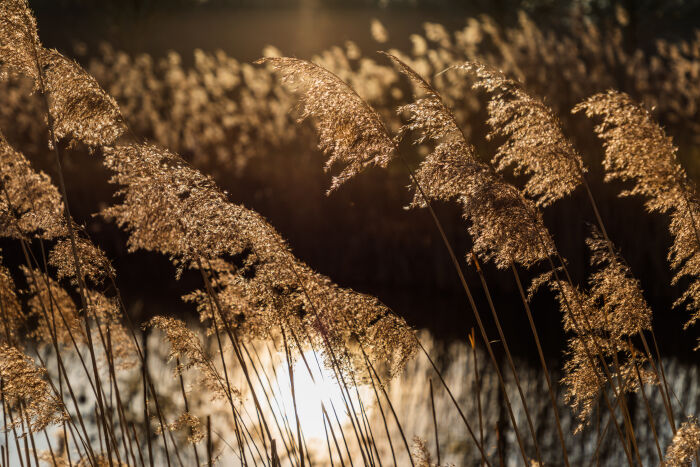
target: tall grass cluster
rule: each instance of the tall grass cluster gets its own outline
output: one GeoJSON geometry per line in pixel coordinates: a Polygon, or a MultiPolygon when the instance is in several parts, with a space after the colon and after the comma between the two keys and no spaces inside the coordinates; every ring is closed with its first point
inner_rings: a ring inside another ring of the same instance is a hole
{"type": "MultiPolygon", "coordinates": [[[[659,44],[656,56],[625,51],[618,30],[602,41],[601,31],[582,21],[579,38],[563,41],[543,33],[524,15],[519,28],[502,32],[486,17],[451,36],[438,25],[427,25],[426,37],[414,36],[412,55],[391,51],[374,60],[364,58],[354,44],[328,52],[314,62],[285,57],[272,48],[257,64],[241,64],[223,54],[196,53],[194,69],[186,70],[174,53],[158,64],[146,56],[133,59],[108,49],[87,68],[41,43],[34,17],[25,0],[4,0],[0,6],[0,54],[3,100],[0,146],[0,232],[24,263],[0,265],[0,391],[4,428],[0,465],[211,465],[228,462],[275,467],[283,465],[445,465],[444,430],[463,430],[461,462],[485,465],[581,465],[573,445],[585,439],[590,463],[614,459],[634,466],[649,462],[646,447],[652,445],[653,462],[671,466],[698,462],[700,424],[673,389],[660,341],[654,331],[654,316],[634,272],[609,236],[590,177],[589,160],[569,137],[560,116],[572,110],[590,118],[604,151],[605,180],[625,180],[632,187],[619,195],[641,197],[649,211],[667,215],[672,244],[667,255],[687,318],[683,332],[694,333],[700,314],[700,192],[678,158],[676,144],[657,121],[676,122],[682,138],[697,137],[699,43],[659,44]],[[469,336],[468,371],[457,380],[446,373],[423,336],[377,298],[340,286],[298,258],[282,235],[260,214],[232,200],[202,168],[242,167],[259,153],[314,131],[332,177],[329,196],[368,169],[397,167],[409,176],[413,198],[409,207],[426,211],[464,292],[464,303],[478,325],[469,336]],[[199,285],[182,298],[197,310],[198,326],[168,315],[137,323],[120,291],[118,272],[85,227],[73,219],[63,165],[73,151],[87,151],[110,172],[114,201],[94,214],[117,225],[126,235],[129,251],[146,250],[169,259],[174,276],[196,278],[199,285]],[[578,283],[545,220],[544,210],[579,191],[584,192],[595,218],[586,242],[590,260],[588,280],[578,283]],[[538,377],[525,376],[502,324],[508,317],[489,291],[488,263],[511,274],[537,353],[538,377]],[[391,381],[405,377],[418,358],[427,360],[429,396],[418,401],[431,411],[428,433],[409,433],[391,381]],[[551,293],[559,305],[567,343],[563,368],[553,368],[543,349],[531,299],[537,293],[551,293]],[[472,246],[467,252],[454,251],[434,203],[457,202],[472,246]],[[338,397],[317,400],[323,432],[315,441],[308,430],[307,392],[332,385],[338,397]],[[56,176],[47,176],[10,142],[26,140],[56,176]],[[631,93],[589,91],[612,86],[606,68],[613,67],[631,93]],[[484,127],[496,150],[489,158],[470,139],[484,127]],[[449,416],[436,415],[436,394],[443,394],[449,416]],[[494,428],[487,413],[495,405],[504,413],[494,428]],[[464,256],[479,278],[473,284],[464,273],[464,256]],[[87,412],[76,373],[94,404],[87,412]],[[412,142],[422,148],[420,161],[406,154],[412,142]],[[471,401],[459,397],[469,383],[471,401]],[[171,367],[170,375],[158,374],[155,368],[171,367]],[[153,338],[168,352],[155,352],[153,338]],[[289,387],[289,404],[279,390],[289,387]],[[569,82],[567,90],[550,84],[569,82]]],[[[386,31],[376,22],[371,29],[378,42],[386,40],[386,31]]]]}

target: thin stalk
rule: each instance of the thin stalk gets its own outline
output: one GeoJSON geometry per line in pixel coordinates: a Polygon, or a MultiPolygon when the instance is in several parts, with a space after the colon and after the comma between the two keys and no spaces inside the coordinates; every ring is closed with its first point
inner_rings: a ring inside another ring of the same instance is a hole
{"type": "Polygon", "coordinates": [[[567,451],[559,414],[558,406],[551,379],[542,348],[531,310],[516,268],[514,263],[511,262],[511,268],[527,315],[531,330],[533,334],[539,357],[545,377],[548,389],[550,400],[554,413],[557,431],[562,451],[564,463],[568,467],[569,463],[567,451]]]}
{"type": "MultiPolygon", "coordinates": [[[[321,402],[321,406],[322,412],[324,419],[324,428],[327,422],[331,429],[331,435],[339,457],[341,465],[341,467],[345,467],[343,460],[343,456],[341,451],[330,420],[328,416],[323,402],[321,402]]],[[[330,456],[332,460],[332,455],[330,455],[330,456]]]]}
{"type": "MultiPolygon", "coordinates": [[[[351,467],[353,467],[353,463],[348,444],[346,438],[342,429],[340,430],[341,434],[348,457],[351,467]]],[[[334,414],[334,417],[339,427],[342,427],[338,416],[334,406],[335,405],[331,404],[331,408],[334,414]]],[[[323,409],[325,413],[325,408],[323,408],[323,409]]]]}
{"type": "Polygon", "coordinates": [[[429,378],[429,388],[431,404],[432,415],[434,430],[435,440],[436,446],[437,464],[439,465],[441,464],[440,449],[437,420],[436,419],[436,414],[434,397],[433,390],[432,378],[429,378]]]}
{"type": "MultiPolygon", "coordinates": [[[[551,258],[548,256],[548,261],[555,279],[555,283],[564,301],[566,307],[574,325],[575,330],[578,335],[582,336],[581,341],[584,348],[584,352],[594,370],[598,383],[603,389],[601,392],[614,424],[621,441],[630,465],[634,464],[629,447],[624,441],[624,436],[616,419],[615,411],[608,398],[607,393],[604,389],[603,379],[600,375],[598,371],[595,358],[588,347],[588,343],[582,328],[577,320],[564,291],[561,279],[551,258]]],[[[613,381],[602,356],[598,359],[603,362],[604,373],[617,399],[619,399],[618,394],[613,381]]],[[[560,264],[563,264],[563,259],[559,256],[560,264]]],[[[589,329],[592,329],[589,322],[589,329]]]]}
{"type": "MultiPolygon", "coordinates": [[[[370,377],[370,382],[373,390],[382,419],[385,431],[389,445],[394,465],[394,467],[398,466],[395,453],[393,444],[385,414],[374,380],[374,378],[371,371],[368,373],[370,377]]],[[[409,453],[410,456],[410,450],[409,453]]]]}
{"type": "MultiPolygon", "coordinates": [[[[613,261],[617,261],[618,256],[615,253],[612,241],[609,237],[603,221],[594,196],[583,171],[579,167],[578,175],[585,189],[589,201],[592,207],[597,223],[606,242],[607,247],[613,261]]],[[[668,387],[666,383],[665,376],[662,376],[663,384],[660,388],[665,405],[668,400],[668,406],[666,408],[668,420],[675,435],[675,423],[672,409],[670,405],[670,399],[668,396],[668,387]]],[[[688,212],[690,216],[698,246],[700,247],[700,236],[690,208],[689,201],[686,196],[685,199],[688,212]]],[[[639,334],[644,343],[646,353],[653,366],[657,376],[660,376],[653,363],[653,357],[646,344],[646,340],[641,330],[639,334]]],[[[657,357],[661,360],[657,347],[657,357]]],[[[641,387],[643,383],[640,379],[639,383],[641,387]]],[[[685,191],[681,190],[685,196],[685,191]]]]}
{"type": "Polygon", "coordinates": [[[483,446],[478,443],[473,431],[458,403],[448,386],[441,373],[425,348],[420,341],[416,337],[416,340],[420,348],[423,352],[446,390],[454,405],[468,430],[470,435],[475,442],[487,465],[491,466],[486,456],[483,446]]]}
{"type": "Polygon", "coordinates": [[[330,464],[331,462],[331,467],[335,467],[335,465],[333,461],[333,457],[332,452],[329,436],[326,422],[325,417],[322,416],[322,419],[323,423],[326,442],[328,450],[329,458],[330,464]]]}
{"type": "Polygon", "coordinates": [[[135,426],[132,422],[131,427],[135,444],[136,442],[137,452],[139,457],[140,465],[143,467],[145,467],[146,464],[142,453],[142,448],[141,448],[138,435],[137,435],[135,426]]]}
{"type": "Polygon", "coordinates": [[[538,462],[542,464],[540,448],[535,432],[534,425],[531,418],[516,368],[499,319],[487,284],[483,272],[476,256],[472,252],[472,261],[475,266],[490,309],[500,338],[503,345],[504,351],[513,375],[526,417],[528,425],[535,447],[538,462]]]}
{"type": "MultiPolygon", "coordinates": [[[[251,366],[254,370],[257,379],[260,386],[263,387],[263,382],[258,371],[258,365],[266,379],[267,384],[270,389],[271,394],[274,394],[274,389],[256,349],[253,345],[253,351],[259,363],[255,365],[245,345],[241,345],[243,349],[251,362],[251,366]]],[[[271,401],[269,397],[265,394],[267,403],[279,434],[284,445],[287,455],[291,460],[292,456],[288,445],[286,436],[288,434],[283,430],[271,401]]],[[[277,398],[273,397],[277,409],[281,414],[282,410],[277,398]]]]}
{"type": "Polygon", "coordinates": [[[150,467],[154,467],[150,420],[149,407],[147,382],[147,376],[148,372],[147,367],[148,349],[146,339],[146,334],[143,335],[144,343],[144,357],[142,361],[143,389],[144,417],[144,427],[146,434],[148,456],[150,467]]]}
{"type": "Polygon", "coordinates": [[[283,327],[281,327],[287,364],[289,375],[294,412],[296,423],[298,442],[299,458],[301,467],[305,467],[304,452],[301,434],[301,429],[296,399],[296,394],[294,380],[294,372],[288,345],[287,344],[286,334],[283,327]]]}
{"type": "MultiPolygon", "coordinates": [[[[223,308],[215,292],[214,292],[207,274],[203,268],[200,260],[198,258],[198,268],[204,281],[208,293],[214,302],[216,310],[233,345],[234,352],[240,364],[248,386],[251,392],[256,409],[262,417],[264,429],[269,440],[273,440],[267,423],[264,417],[262,409],[251,379],[247,366],[241,352],[235,332],[231,329],[229,324],[223,314],[223,308]]],[[[214,315],[214,320],[217,318],[214,315]]]]}
{"type": "MultiPolygon", "coordinates": [[[[666,379],[664,368],[656,338],[653,328],[651,334],[656,356],[658,360],[658,368],[659,368],[665,390],[664,392],[665,396],[664,402],[668,417],[671,424],[672,431],[675,436],[676,432],[676,429],[669,392],[669,386],[666,379]]],[[[643,332],[641,336],[643,344],[647,353],[650,354],[649,346],[643,332]]],[[[659,371],[655,370],[658,376],[659,371]]],[[[654,364],[651,358],[652,365],[654,364]]]]}
{"type": "Polygon", "coordinates": [[[20,466],[24,467],[24,462],[22,459],[22,450],[20,446],[19,439],[17,432],[16,426],[12,412],[11,408],[6,404],[4,396],[4,384],[1,378],[0,381],[0,397],[2,397],[3,413],[9,415],[15,442],[17,456],[20,462],[20,466]]]}
{"type": "Polygon", "coordinates": [[[208,415],[206,424],[207,430],[207,458],[209,467],[213,467],[212,447],[211,426],[211,416],[208,415]]]}
{"type": "MultiPolygon", "coordinates": [[[[189,404],[184,384],[180,361],[178,356],[176,360],[177,369],[180,385],[181,392],[183,399],[185,411],[188,413],[190,412],[189,404]]],[[[197,448],[196,443],[192,443],[193,450],[195,458],[196,464],[198,467],[200,464],[200,462],[197,448]]],[[[190,429],[190,433],[193,431],[190,429]]]]}
{"type": "MultiPolygon", "coordinates": [[[[629,440],[631,444],[638,462],[641,466],[641,461],[637,445],[636,437],[634,431],[630,413],[624,397],[624,388],[622,382],[622,378],[617,357],[617,346],[613,355],[613,362],[615,365],[615,371],[618,376],[618,389],[616,389],[606,361],[603,356],[602,347],[598,344],[598,340],[593,337],[593,342],[596,346],[599,353],[603,369],[611,384],[611,386],[621,408],[627,431],[629,435],[629,440]]],[[[574,284],[565,263],[557,251],[560,263],[569,283],[574,284]]],[[[586,314],[582,313],[585,323],[591,331],[593,328],[586,314]]],[[[576,288],[572,286],[575,297],[580,306],[582,302],[578,295],[576,288]]]]}
{"type": "MultiPolygon", "coordinates": [[[[640,389],[649,421],[651,430],[654,438],[655,445],[659,459],[660,465],[663,466],[664,464],[664,459],[660,445],[656,427],[649,403],[647,398],[644,384],[640,382],[640,389]]],[[[634,354],[632,355],[635,371],[639,381],[643,381],[636,359],[634,354]]],[[[628,337],[629,346],[632,348],[631,342],[628,337]]]]}
{"type": "Polygon", "coordinates": [[[377,380],[377,384],[381,390],[389,406],[389,408],[396,423],[405,448],[412,466],[414,465],[410,449],[404,431],[397,414],[386,390],[379,376],[364,350],[362,346],[360,346],[364,358],[370,370],[370,377],[374,376],[377,380]]]}
{"type": "MultiPolygon", "coordinates": [[[[479,375],[477,354],[475,344],[476,344],[474,328],[472,328],[469,337],[472,350],[473,362],[473,367],[475,379],[475,385],[476,387],[475,396],[477,403],[477,407],[479,423],[479,441],[482,446],[484,445],[484,435],[483,422],[481,398],[481,387],[479,375]]],[[[481,453],[481,465],[485,465],[485,457],[483,453],[481,453]]]]}

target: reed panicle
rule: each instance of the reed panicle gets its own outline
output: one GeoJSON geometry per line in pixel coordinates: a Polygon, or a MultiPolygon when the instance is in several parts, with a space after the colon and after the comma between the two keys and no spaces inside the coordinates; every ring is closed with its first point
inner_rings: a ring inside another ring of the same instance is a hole
{"type": "Polygon", "coordinates": [[[110,361],[115,368],[122,371],[130,369],[136,365],[139,361],[136,345],[124,322],[124,318],[118,302],[120,297],[112,297],[94,290],[87,290],[89,305],[86,313],[90,319],[98,323],[99,333],[105,341],[102,350],[105,354],[103,361],[110,361]]]}
{"type": "Polygon", "coordinates": [[[423,96],[411,103],[400,107],[398,113],[408,115],[408,122],[401,128],[401,133],[418,132],[417,143],[432,142],[434,147],[421,163],[415,174],[413,206],[426,206],[426,198],[445,201],[455,199],[461,203],[464,217],[470,224],[468,229],[473,241],[473,250],[486,260],[492,260],[500,268],[504,269],[515,263],[528,267],[547,258],[554,250],[551,242],[541,240],[544,227],[541,215],[532,202],[524,198],[517,188],[507,183],[486,164],[478,160],[473,146],[468,143],[454,116],[431,85],[398,58],[388,55],[423,96]]]}
{"type": "MultiPolygon", "coordinates": [[[[486,89],[491,95],[488,106],[490,131],[489,138],[504,138],[494,159],[500,171],[513,164],[515,175],[523,174],[528,176],[524,192],[535,200],[538,205],[544,207],[570,194],[580,185],[584,186],[600,229],[589,241],[593,265],[601,268],[589,280],[590,290],[585,291],[573,283],[565,260],[555,248],[555,254],[560,264],[559,269],[551,262],[551,270],[536,278],[530,288],[530,296],[539,285],[547,282],[559,301],[563,316],[565,330],[572,333],[563,381],[568,387],[566,396],[582,423],[586,423],[594,403],[605,389],[605,380],[618,398],[625,392],[636,392],[645,382],[654,381],[643,368],[637,375],[637,368],[646,361],[632,346],[628,335],[621,331],[633,329],[638,334],[650,329],[650,313],[637,282],[609,239],[595,200],[585,176],[587,170],[580,155],[563,133],[561,122],[553,110],[542,101],[526,92],[520,83],[508,78],[502,73],[477,62],[468,62],[451,68],[467,71],[476,77],[474,87],[486,89]],[[616,318],[611,324],[607,320],[610,313],[616,318]],[[624,362],[620,363],[619,352],[624,354],[624,362]],[[561,271],[567,282],[558,278],[561,271]]],[[[634,431],[625,401],[620,401],[628,432],[634,431]]],[[[543,238],[552,237],[543,232],[543,238]]]]}
{"type": "Polygon", "coordinates": [[[218,313],[230,320],[229,324],[234,328],[247,329],[259,337],[276,331],[280,325],[289,326],[299,335],[305,335],[308,328],[314,330],[317,345],[330,342],[343,348],[357,339],[371,350],[373,360],[390,358],[392,371],[397,373],[413,352],[412,333],[404,321],[392,314],[374,298],[338,287],[327,278],[313,271],[294,256],[285,241],[259,214],[228,201],[212,180],[189,166],[176,155],[154,146],[131,144],[106,150],[105,164],[116,173],[111,181],[122,186],[122,203],[106,209],[103,214],[130,232],[129,245],[131,249],[147,249],[169,255],[178,267],[195,267],[203,261],[206,270],[212,274],[217,297],[228,306],[214,314],[208,291],[199,291],[186,297],[198,303],[198,308],[210,318],[218,313]],[[223,259],[236,260],[238,265],[223,259]],[[315,303],[324,303],[320,310],[315,303]]]}
{"type": "Polygon", "coordinates": [[[53,131],[57,140],[66,140],[72,144],[82,143],[90,147],[110,145],[127,130],[116,101],[102,89],[94,78],[75,62],[65,57],[57,51],[43,48],[40,59],[43,67],[45,92],[48,98],[49,111],[53,119],[53,131]]]}
{"type": "Polygon", "coordinates": [[[18,344],[23,332],[23,327],[25,323],[25,318],[22,312],[22,305],[20,302],[14,280],[9,271],[2,262],[2,257],[0,251],[0,321],[3,323],[0,326],[0,339],[4,344],[11,345],[18,344]]]}
{"type": "Polygon", "coordinates": [[[205,435],[203,424],[200,418],[189,412],[184,412],[172,423],[168,426],[171,431],[187,430],[188,434],[187,438],[188,442],[195,444],[199,443],[205,438],[206,434],[205,435]]]}
{"type": "Polygon", "coordinates": [[[678,430],[674,436],[672,442],[667,449],[664,461],[668,466],[677,467],[692,465],[692,461],[697,459],[698,452],[700,449],[700,426],[696,417],[689,417],[688,420],[681,424],[678,430]]]}
{"type": "Polygon", "coordinates": [[[163,332],[170,346],[169,355],[169,361],[179,360],[182,365],[175,368],[176,373],[193,368],[199,372],[199,382],[216,398],[226,399],[240,393],[234,388],[228,387],[222,383],[222,379],[215,367],[211,359],[207,354],[199,337],[180,319],[158,316],[151,319],[147,325],[163,332]]]}
{"type": "Polygon", "coordinates": [[[21,267],[28,284],[27,293],[29,297],[28,306],[31,314],[37,321],[37,326],[30,335],[39,342],[50,344],[55,339],[59,343],[69,346],[74,338],[77,343],[84,344],[86,341],[86,336],[81,325],[82,321],[78,309],[70,295],[60,284],[37,269],[32,270],[24,266],[21,267]]]}
{"type": "Polygon", "coordinates": [[[674,284],[686,278],[691,282],[675,306],[685,303],[692,316],[684,327],[689,327],[700,319],[700,237],[698,233],[700,214],[700,200],[695,183],[690,179],[677,158],[677,148],[648,110],[636,103],[626,94],[614,90],[592,96],[575,107],[573,112],[584,112],[588,117],[601,119],[595,130],[604,143],[605,152],[606,181],[618,180],[635,182],[633,188],[621,191],[620,196],[643,196],[648,211],[669,214],[671,218],[669,229],[674,240],[668,254],[669,261],[675,272],[674,284]]]}
{"type": "Polygon", "coordinates": [[[416,464],[419,467],[434,467],[435,465],[432,461],[432,457],[428,448],[427,444],[425,440],[417,436],[413,438],[413,444],[412,449],[416,464]]]}
{"type": "Polygon", "coordinates": [[[0,47],[0,59],[6,66],[6,72],[27,76],[35,81],[35,89],[45,94],[47,99],[50,127],[53,137],[48,144],[53,145],[54,139],[61,140],[65,139],[74,144],[79,141],[91,147],[113,143],[126,129],[118,107],[113,98],[103,91],[96,81],[75,62],[65,57],[57,51],[43,48],[36,29],[36,21],[25,0],[10,0],[3,3],[0,15],[3,28],[2,47],[0,47]]]}
{"type": "Polygon", "coordinates": [[[636,351],[628,342],[629,338],[651,329],[651,311],[643,296],[637,280],[632,277],[628,267],[617,257],[611,257],[607,243],[595,229],[592,236],[586,241],[591,252],[591,264],[596,270],[589,276],[589,290],[574,289],[570,283],[562,283],[561,287],[550,281],[550,287],[557,296],[564,315],[564,329],[575,334],[568,340],[568,359],[564,367],[565,374],[562,381],[566,388],[565,397],[575,411],[581,423],[576,431],[580,431],[590,420],[590,416],[604,389],[600,375],[605,374],[604,364],[620,370],[612,376],[618,381],[616,391],[633,393],[640,389],[640,384],[657,384],[656,374],[645,368],[646,358],[642,352],[636,351]],[[587,349],[595,349],[597,358],[592,360],[587,349]]]}
{"type": "Polygon", "coordinates": [[[300,119],[312,118],[315,122],[319,137],[319,148],[329,156],[325,165],[326,171],[332,171],[337,165],[341,167],[340,172],[333,177],[329,193],[357,174],[372,166],[386,167],[395,155],[395,147],[376,112],[358,95],[339,78],[324,68],[307,61],[287,57],[263,58],[256,63],[266,64],[281,75],[283,82],[293,90],[304,90],[300,95],[300,119]]]}
{"type": "Polygon", "coordinates": [[[38,78],[34,50],[34,45],[39,43],[36,21],[29,8],[27,0],[6,0],[0,6],[0,59],[4,65],[0,78],[6,78],[7,74],[18,75],[26,75],[34,79],[38,78]]]}
{"type": "Polygon", "coordinates": [[[590,296],[598,305],[605,318],[608,333],[615,338],[630,337],[651,329],[652,312],[643,296],[639,281],[633,277],[629,267],[622,260],[619,254],[612,256],[606,241],[594,227],[592,236],[588,238],[586,242],[591,253],[591,266],[598,269],[589,275],[590,296]]]}
{"type": "MultiPolygon", "coordinates": [[[[85,281],[89,280],[92,284],[101,284],[108,278],[115,275],[115,272],[104,252],[88,239],[81,237],[76,237],[76,247],[80,264],[80,269],[82,276],[81,280],[85,281]]],[[[61,237],[51,249],[48,260],[49,264],[57,268],[57,278],[60,280],[69,278],[73,285],[78,286],[79,281],[76,276],[75,257],[71,249],[70,239],[61,237]]]]}
{"type": "Polygon", "coordinates": [[[491,96],[487,107],[489,115],[488,122],[492,129],[488,136],[491,139],[504,139],[494,158],[498,170],[502,171],[511,165],[516,174],[524,174],[530,177],[524,187],[525,193],[536,201],[537,205],[544,207],[549,205],[573,192],[581,183],[581,174],[585,172],[581,156],[562,132],[559,118],[545,103],[525,92],[521,84],[507,77],[499,71],[477,62],[468,62],[461,65],[454,65],[453,69],[466,71],[475,77],[474,87],[488,92],[491,96]]]}
{"type": "MultiPolygon", "coordinates": [[[[0,237],[28,240],[33,238],[56,241],[49,253],[48,263],[57,268],[57,277],[60,280],[68,277],[77,287],[79,281],[76,276],[75,256],[72,251],[61,194],[48,175],[34,170],[25,156],[11,147],[0,132],[0,159],[3,163],[0,203],[0,237]]],[[[102,250],[85,237],[76,236],[76,246],[81,267],[82,280],[88,279],[95,284],[100,284],[108,277],[114,274],[114,270],[102,250]]],[[[75,231],[80,233],[82,229],[74,224],[75,231]]]]}
{"type": "Polygon", "coordinates": [[[34,236],[51,240],[66,235],[65,225],[62,219],[63,205],[61,195],[49,176],[42,172],[34,171],[25,156],[11,147],[4,137],[0,132],[0,161],[3,168],[1,175],[0,212],[0,237],[20,239],[34,236]]]}
{"type": "Polygon", "coordinates": [[[54,396],[45,378],[46,370],[36,365],[33,359],[18,349],[4,344],[0,346],[0,377],[3,383],[3,395],[5,403],[16,409],[21,405],[25,416],[23,420],[15,420],[15,428],[24,423],[28,424],[27,429],[31,432],[40,432],[50,425],[55,425],[64,421],[67,415],[61,401],[54,396]]]}

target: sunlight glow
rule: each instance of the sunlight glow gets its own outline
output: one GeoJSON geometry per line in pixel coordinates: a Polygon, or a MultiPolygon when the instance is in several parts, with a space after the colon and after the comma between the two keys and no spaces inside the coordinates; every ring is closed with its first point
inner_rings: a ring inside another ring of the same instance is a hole
{"type": "MultiPolygon", "coordinates": [[[[324,422],[324,417],[321,406],[323,404],[334,426],[337,424],[333,411],[334,407],[341,425],[347,421],[348,417],[341,389],[332,370],[326,368],[323,364],[322,355],[310,350],[303,353],[309,368],[300,357],[293,364],[293,372],[297,411],[299,416],[299,422],[304,436],[307,440],[312,438],[325,439],[324,422]]],[[[296,422],[294,418],[295,410],[287,364],[285,359],[278,367],[277,372],[281,386],[281,393],[279,398],[282,402],[282,409],[289,419],[289,426],[296,431],[296,422]]]]}

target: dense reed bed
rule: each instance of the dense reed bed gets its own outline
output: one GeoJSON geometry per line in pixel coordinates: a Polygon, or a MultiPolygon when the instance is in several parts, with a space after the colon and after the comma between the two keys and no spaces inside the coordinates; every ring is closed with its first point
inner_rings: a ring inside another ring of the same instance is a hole
{"type": "MultiPolygon", "coordinates": [[[[541,33],[525,15],[518,29],[502,31],[485,17],[452,36],[438,25],[426,25],[426,37],[415,36],[412,55],[391,50],[376,60],[365,59],[352,43],[310,61],[286,57],[272,48],[256,64],[241,64],[223,54],[196,54],[194,69],[186,70],[175,53],[157,65],[147,55],[133,59],[108,49],[86,69],[62,53],[42,46],[35,19],[25,0],[5,0],[0,6],[0,53],[3,99],[0,142],[0,232],[17,260],[0,265],[0,391],[4,427],[0,465],[293,465],[476,465],[691,464],[698,461],[697,365],[680,365],[667,359],[640,281],[609,234],[592,178],[599,171],[568,134],[569,112],[582,113],[596,124],[588,138],[603,147],[605,179],[632,183],[620,196],[642,197],[647,210],[665,215],[673,242],[667,256],[673,285],[683,289],[677,303],[688,316],[681,332],[696,333],[700,309],[700,194],[679,158],[674,136],[690,146],[697,136],[698,42],[659,45],[656,55],[626,52],[614,29],[605,42],[596,28],[583,22],[578,38],[565,41],[541,33]],[[475,329],[460,330],[468,338],[439,354],[430,335],[417,331],[378,298],[340,286],[295,255],[286,239],[259,213],[233,200],[206,171],[239,170],[268,150],[304,140],[316,137],[331,179],[329,197],[369,171],[396,170],[408,175],[416,218],[424,211],[463,291],[463,309],[474,317],[475,329]],[[120,228],[129,251],[163,256],[170,264],[167,273],[194,285],[183,298],[200,322],[191,324],[178,316],[159,315],[139,323],[121,290],[119,273],[85,224],[74,220],[64,166],[82,151],[109,173],[114,198],[93,215],[120,228]],[[581,192],[595,217],[586,239],[588,278],[580,280],[546,222],[546,210],[581,192]],[[528,326],[522,330],[536,350],[532,369],[511,348],[504,323],[510,317],[491,293],[494,268],[510,281],[528,326]],[[559,305],[566,346],[561,366],[544,352],[532,299],[537,294],[551,294],[559,305]],[[461,209],[469,251],[455,250],[435,204],[454,203],[461,209]],[[628,91],[597,92],[614,85],[603,71],[610,65],[618,69],[628,91]],[[674,123],[675,135],[668,135],[659,120],[674,123]],[[463,257],[477,274],[466,276],[463,257]],[[479,131],[486,145],[473,143],[479,131]],[[14,147],[17,140],[33,158],[14,147]],[[566,91],[550,83],[568,82],[566,91]]],[[[380,23],[371,29],[380,44],[387,36],[380,23]]]]}

